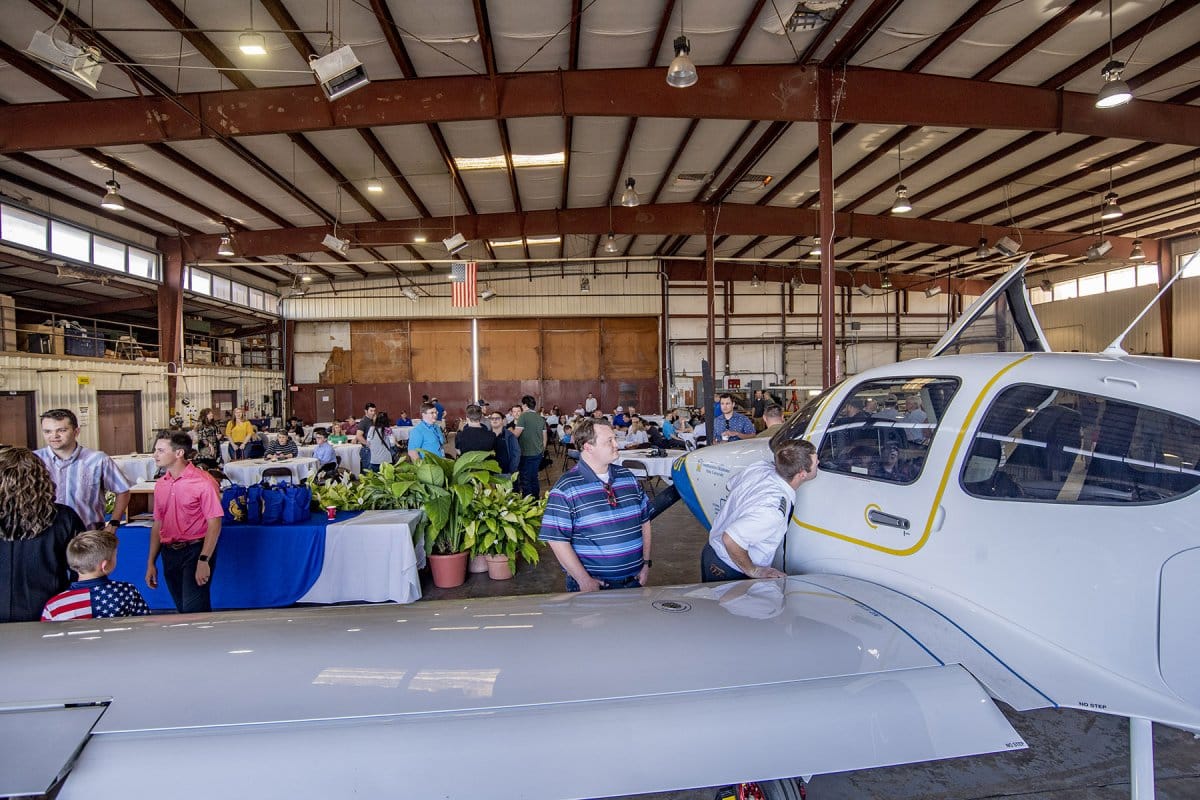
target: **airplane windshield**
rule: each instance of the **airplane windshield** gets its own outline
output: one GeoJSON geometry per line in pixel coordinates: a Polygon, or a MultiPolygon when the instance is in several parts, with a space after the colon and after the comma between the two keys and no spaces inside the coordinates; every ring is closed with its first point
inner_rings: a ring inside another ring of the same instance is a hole
{"type": "Polygon", "coordinates": [[[774,450],[780,443],[803,438],[814,416],[832,392],[836,391],[843,383],[839,382],[812,397],[797,411],[790,417],[784,425],[771,439],[771,446],[774,450]]]}

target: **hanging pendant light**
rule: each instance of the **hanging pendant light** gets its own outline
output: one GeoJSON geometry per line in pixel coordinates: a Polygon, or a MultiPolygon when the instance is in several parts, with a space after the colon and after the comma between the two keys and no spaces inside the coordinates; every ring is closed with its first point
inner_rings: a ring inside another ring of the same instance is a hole
{"type": "Polygon", "coordinates": [[[604,247],[604,251],[610,254],[614,254],[618,252],[618,247],[615,238],[614,232],[610,231],[607,235],[604,247]]]}
{"type": "Polygon", "coordinates": [[[1111,220],[1123,217],[1123,212],[1118,203],[1118,194],[1113,191],[1109,191],[1103,198],[1103,206],[1100,215],[1100,219],[1105,220],[1111,220]]]}
{"type": "Polygon", "coordinates": [[[625,188],[620,198],[620,204],[625,207],[637,207],[640,203],[640,198],[635,188],[636,182],[634,178],[630,175],[625,182],[625,188]]]}
{"type": "Polygon", "coordinates": [[[239,35],[238,45],[241,52],[246,55],[257,56],[262,56],[267,54],[264,35],[254,29],[253,16],[253,0],[250,1],[250,27],[239,35]]]}
{"type": "Polygon", "coordinates": [[[373,152],[372,157],[372,168],[373,176],[367,181],[366,186],[367,191],[373,193],[382,193],[384,190],[383,182],[378,178],[375,154],[373,152]]]}
{"type": "Polygon", "coordinates": [[[814,243],[808,254],[809,256],[816,257],[820,257],[822,253],[821,245],[819,237],[814,237],[814,243]]]}
{"type": "Polygon", "coordinates": [[[1102,78],[1104,82],[1095,102],[1095,107],[1101,109],[1115,108],[1126,104],[1132,100],[1133,96],[1130,87],[1121,77],[1126,64],[1115,59],[1114,52],[1112,0],[1109,0],[1109,46],[1110,56],[1109,60],[1102,68],[1102,78]]]}
{"type": "Polygon", "coordinates": [[[981,259],[986,258],[990,255],[990,250],[986,238],[981,237],[976,251],[976,257],[981,259]]]}
{"type": "Polygon", "coordinates": [[[751,286],[754,288],[760,288],[760,282],[757,275],[756,270],[752,277],[751,286]]]}
{"type": "Polygon", "coordinates": [[[1146,260],[1146,255],[1142,247],[1142,241],[1139,239],[1135,239],[1129,256],[1129,259],[1133,261],[1142,261],[1146,260]]]}
{"type": "Polygon", "coordinates": [[[122,198],[119,193],[121,187],[115,178],[115,170],[113,170],[111,179],[105,182],[107,190],[100,203],[100,207],[112,211],[124,211],[126,207],[122,198]]]}
{"type": "Polygon", "coordinates": [[[908,198],[908,191],[902,180],[902,170],[901,153],[898,146],[897,151],[898,173],[898,184],[895,191],[896,196],[891,211],[896,214],[903,214],[913,210],[908,198]]]}
{"type": "Polygon", "coordinates": [[[219,246],[216,253],[220,256],[234,256],[235,252],[232,246],[232,239],[231,235],[221,235],[219,246]]]}
{"type": "Polygon", "coordinates": [[[698,71],[690,56],[690,43],[686,36],[681,35],[674,40],[675,56],[669,66],[666,79],[667,84],[676,88],[686,88],[698,83],[698,71]]]}

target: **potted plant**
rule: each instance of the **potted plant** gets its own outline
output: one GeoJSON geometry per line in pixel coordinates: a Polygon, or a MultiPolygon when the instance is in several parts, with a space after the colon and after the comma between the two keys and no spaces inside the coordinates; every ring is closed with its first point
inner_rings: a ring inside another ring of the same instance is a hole
{"type": "Polygon", "coordinates": [[[489,452],[468,452],[454,461],[425,451],[424,457],[415,467],[414,474],[427,498],[422,505],[427,518],[426,545],[435,585],[441,588],[452,588],[465,582],[468,555],[474,541],[466,541],[466,527],[472,515],[471,508],[477,496],[493,485],[506,485],[510,479],[500,475],[500,468],[489,452]]]}
{"type": "Polygon", "coordinates": [[[471,543],[473,554],[486,556],[489,577],[500,580],[510,578],[515,574],[518,555],[533,565],[538,562],[537,539],[546,499],[527,497],[513,490],[511,485],[497,484],[485,488],[477,494],[470,506],[464,539],[471,543]]]}

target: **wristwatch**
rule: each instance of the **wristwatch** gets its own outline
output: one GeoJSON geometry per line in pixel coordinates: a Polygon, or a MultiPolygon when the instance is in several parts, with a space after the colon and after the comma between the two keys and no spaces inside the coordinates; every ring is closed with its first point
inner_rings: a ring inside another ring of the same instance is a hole
{"type": "Polygon", "coordinates": [[[643,564],[644,562],[644,566],[648,567],[652,567],[653,563],[651,559],[644,559],[643,564]]]}
{"type": "Polygon", "coordinates": [[[210,559],[210,555],[200,554],[197,561],[205,563],[209,563],[210,559]]]}

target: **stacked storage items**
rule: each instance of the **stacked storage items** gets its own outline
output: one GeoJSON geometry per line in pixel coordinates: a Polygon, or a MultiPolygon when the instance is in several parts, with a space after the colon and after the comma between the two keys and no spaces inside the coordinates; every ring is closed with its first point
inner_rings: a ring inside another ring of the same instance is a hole
{"type": "Polygon", "coordinates": [[[75,322],[64,322],[65,348],[67,355],[103,358],[105,354],[105,347],[104,340],[98,336],[92,335],[82,326],[75,322]]]}

